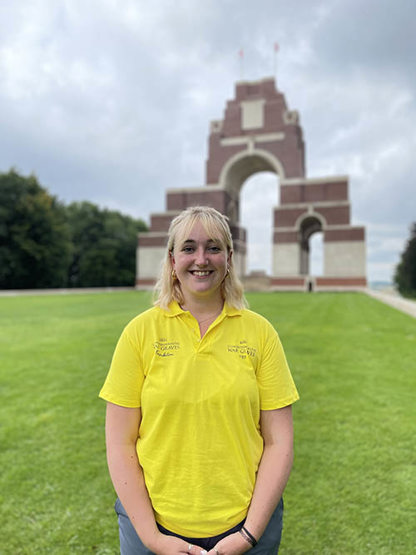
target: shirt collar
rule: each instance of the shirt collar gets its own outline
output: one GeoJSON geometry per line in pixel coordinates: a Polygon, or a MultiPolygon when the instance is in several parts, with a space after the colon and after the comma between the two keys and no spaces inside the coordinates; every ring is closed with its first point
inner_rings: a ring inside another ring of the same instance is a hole
{"type": "Polygon", "coordinates": [[[227,303],[224,304],[223,313],[227,316],[231,316],[229,317],[237,316],[241,316],[242,312],[242,310],[231,306],[227,303]]]}
{"type": "Polygon", "coordinates": [[[167,311],[164,312],[166,312],[166,316],[170,317],[174,317],[184,313],[182,309],[179,305],[177,301],[173,300],[169,305],[167,311]]]}
{"type": "MultiPolygon", "coordinates": [[[[167,317],[175,317],[185,313],[181,307],[179,306],[178,302],[174,300],[169,305],[167,311],[165,311],[167,317]]],[[[242,310],[237,309],[231,306],[227,303],[224,303],[224,305],[222,313],[226,316],[232,317],[235,316],[239,316],[242,314],[242,310]]]]}

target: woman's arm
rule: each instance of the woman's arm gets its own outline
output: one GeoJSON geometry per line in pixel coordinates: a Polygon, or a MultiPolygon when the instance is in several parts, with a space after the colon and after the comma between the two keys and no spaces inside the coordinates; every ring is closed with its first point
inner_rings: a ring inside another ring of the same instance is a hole
{"type": "MultiPolygon", "coordinates": [[[[293,462],[293,426],[291,405],[280,409],[265,411],[261,411],[260,427],[264,442],[263,454],[258,469],[255,487],[245,523],[247,530],[258,540],[263,533],[282,495],[290,474],[293,462]]],[[[243,553],[252,547],[239,533],[228,536],[215,545],[220,555],[235,555],[243,553]]]]}
{"type": "Polygon", "coordinates": [[[258,470],[254,492],[247,516],[245,526],[255,538],[259,538],[264,531],[282,495],[290,475],[293,462],[293,431],[292,410],[290,406],[280,409],[265,411],[261,411],[261,431],[264,442],[264,450],[258,470]]]}
{"type": "Polygon", "coordinates": [[[106,423],[106,435],[107,459],[110,475],[117,494],[128,515],[130,520],[141,540],[152,552],[161,555],[184,553],[188,553],[188,544],[179,538],[162,534],[157,527],[150,499],[146,487],[142,470],[137,457],[136,446],[141,418],[141,408],[126,408],[107,402],[106,423]]]}

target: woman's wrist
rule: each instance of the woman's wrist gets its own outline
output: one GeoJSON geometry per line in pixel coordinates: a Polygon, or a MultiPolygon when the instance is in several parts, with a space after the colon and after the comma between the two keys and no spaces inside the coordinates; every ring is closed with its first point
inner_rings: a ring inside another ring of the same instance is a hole
{"type": "Polygon", "coordinates": [[[250,531],[244,526],[239,530],[239,531],[245,541],[251,545],[251,547],[255,547],[257,545],[257,541],[256,539],[250,531]]]}
{"type": "Polygon", "coordinates": [[[140,535],[140,538],[143,544],[153,553],[157,553],[160,545],[161,540],[163,540],[163,535],[157,527],[155,527],[155,530],[150,533],[140,535]]]}

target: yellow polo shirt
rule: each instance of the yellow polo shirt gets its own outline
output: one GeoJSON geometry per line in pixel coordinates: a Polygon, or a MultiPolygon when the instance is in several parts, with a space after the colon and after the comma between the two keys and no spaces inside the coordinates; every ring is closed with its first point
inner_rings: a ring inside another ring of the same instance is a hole
{"type": "Polygon", "coordinates": [[[142,415],[137,450],[157,522],[173,532],[190,537],[206,537],[219,534],[234,526],[245,517],[252,497],[258,465],[262,454],[263,444],[259,426],[260,410],[272,410],[292,404],[298,397],[278,335],[270,323],[263,317],[249,310],[237,310],[225,304],[222,312],[201,339],[197,320],[173,301],[167,311],[155,306],[135,318],[125,328],[116,347],[110,369],[100,395],[105,400],[124,407],[141,407],[142,415]]]}

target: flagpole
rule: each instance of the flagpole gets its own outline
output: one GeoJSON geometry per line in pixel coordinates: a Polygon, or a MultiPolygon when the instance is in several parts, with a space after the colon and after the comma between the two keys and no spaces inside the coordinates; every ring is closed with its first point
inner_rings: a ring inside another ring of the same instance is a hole
{"type": "Polygon", "coordinates": [[[238,55],[239,55],[240,63],[240,80],[243,81],[244,79],[244,50],[242,49],[240,49],[238,55]]]}
{"type": "Polygon", "coordinates": [[[273,64],[273,71],[276,87],[277,85],[277,55],[279,48],[279,44],[276,42],[275,41],[273,51],[274,49],[273,64]]]}

